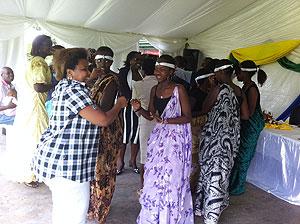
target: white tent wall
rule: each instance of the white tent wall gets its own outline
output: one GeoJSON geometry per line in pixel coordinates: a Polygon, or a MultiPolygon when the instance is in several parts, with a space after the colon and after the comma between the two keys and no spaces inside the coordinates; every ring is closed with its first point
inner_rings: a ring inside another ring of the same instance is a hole
{"type": "MultiPolygon", "coordinates": [[[[272,41],[277,41],[293,39],[300,39],[300,0],[259,0],[245,8],[241,11],[223,22],[189,39],[188,42],[192,48],[200,49],[205,55],[215,58],[227,58],[231,50],[257,45],[272,41]]],[[[268,74],[268,79],[261,89],[261,100],[263,109],[270,111],[276,116],[282,113],[287,107],[300,93],[300,74],[283,68],[277,62],[260,67],[268,74]]],[[[300,59],[299,48],[288,56],[293,62],[300,63],[300,59]]]]}

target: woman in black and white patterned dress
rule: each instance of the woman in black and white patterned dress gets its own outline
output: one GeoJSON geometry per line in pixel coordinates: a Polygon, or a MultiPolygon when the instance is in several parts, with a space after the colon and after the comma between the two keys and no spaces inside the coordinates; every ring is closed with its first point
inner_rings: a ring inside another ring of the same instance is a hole
{"type": "Polygon", "coordinates": [[[201,167],[199,179],[196,191],[195,210],[195,215],[204,215],[204,224],[217,224],[222,211],[228,206],[229,200],[229,194],[228,190],[230,173],[234,163],[234,158],[238,150],[240,138],[240,113],[239,104],[232,88],[227,84],[233,72],[233,65],[226,59],[218,61],[214,70],[218,84],[216,87],[211,90],[204,103],[204,109],[208,114],[208,120],[201,135],[202,139],[200,146],[199,161],[201,167]]]}

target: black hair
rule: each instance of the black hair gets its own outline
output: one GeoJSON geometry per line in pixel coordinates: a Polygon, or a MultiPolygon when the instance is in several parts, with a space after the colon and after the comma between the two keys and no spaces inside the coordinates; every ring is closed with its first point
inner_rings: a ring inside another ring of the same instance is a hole
{"type": "Polygon", "coordinates": [[[136,55],[140,55],[141,53],[136,51],[132,51],[129,53],[128,54],[126,58],[126,62],[125,60],[124,65],[126,67],[130,67],[130,62],[134,57],[135,59],[136,55]]]}
{"type": "Polygon", "coordinates": [[[66,49],[63,49],[59,51],[55,52],[53,59],[53,65],[55,70],[58,77],[66,77],[67,71],[67,69],[71,69],[74,70],[76,66],[79,62],[79,60],[84,59],[88,60],[87,59],[88,54],[86,49],[82,48],[70,48],[66,49]]]}
{"type": "MultiPolygon", "coordinates": [[[[261,87],[264,84],[267,79],[267,75],[266,74],[263,70],[259,69],[257,73],[258,73],[257,76],[257,81],[261,87]]],[[[242,62],[241,62],[239,66],[241,68],[249,68],[258,69],[258,68],[254,61],[250,60],[246,60],[242,62]]],[[[250,78],[255,74],[256,74],[256,71],[243,71],[246,72],[249,74],[250,78]]]]}
{"type": "Polygon", "coordinates": [[[100,51],[108,53],[109,56],[113,57],[114,55],[113,50],[110,48],[106,46],[102,46],[98,48],[96,52],[97,55],[100,51]]]}
{"type": "MultiPolygon", "coordinates": [[[[205,67],[206,68],[203,68],[197,71],[196,75],[198,76],[195,78],[195,79],[200,76],[200,77],[204,75],[209,74],[214,72],[213,69],[205,67]]],[[[208,78],[207,76],[206,78],[200,79],[195,82],[199,85],[202,85],[208,78]]]]}
{"type": "Polygon", "coordinates": [[[154,74],[155,64],[155,60],[151,58],[145,58],[142,63],[142,66],[141,66],[144,71],[146,75],[152,75],[154,74]]]}
{"type": "Polygon", "coordinates": [[[176,65],[178,67],[184,69],[186,69],[187,61],[183,56],[177,56],[173,59],[175,59],[176,65]]]}
{"type": "Polygon", "coordinates": [[[224,71],[225,74],[230,76],[231,77],[233,73],[234,69],[233,67],[233,63],[230,60],[226,59],[222,59],[218,60],[214,59],[214,60],[216,64],[215,63],[215,68],[216,68],[226,65],[232,65],[232,67],[228,67],[228,68],[221,70],[224,71]]]}
{"type": "Polygon", "coordinates": [[[5,66],[4,68],[3,66],[1,70],[4,69],[8,71],[10,73],[14,74],[13,70],[12,69],[12,68],[5,66]]]}
{"type": "Polygon", "coordinates": [[[164,62],[172,64],[176,65],[174,64],[176,64],[175,60],[172,56],[168,55],[161,55],[157,60],[157,62],[164,62]]]}
{"type": "Polygon", "coordinates": [[[201,65],[203,68],[210,67],[208,68],[212,68],[213,67],[214,69],[214,63],[215,65],[214,60],[214,59],[210,57],[205,57],[202,62],[201,65]]]}
{"type": "Polygon", "coordinates": [[[52,42],[50,36],[44,35],[40,35],[38,36],[33,40],[32,44],[31,53],[29,53],[33,56],[40,56],[40,50],[39,50],[41,46],[44,42],[48,41],[52,42]]]}
{"type": "Polygon", "coordinates": [[[61,45],[55,45],[51,47],[53,48],[51,49],[56,50],[64,49],[66,48],[61,45]]]}

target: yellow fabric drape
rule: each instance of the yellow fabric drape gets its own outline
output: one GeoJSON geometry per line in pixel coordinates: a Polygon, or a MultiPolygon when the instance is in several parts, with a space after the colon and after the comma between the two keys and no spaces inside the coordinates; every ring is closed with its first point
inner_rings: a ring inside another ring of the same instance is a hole
{"type": "Polygon", "coordinates": [[[242,48],[231,51],[231,53],[235,59],[236,59],[240,62],[244,61],[245,60],[250,60],[254,61],[257,65],[260,65],[272,63],[285,56],[291,52],[293,50],[300,44],[300,40],[287,40],[285,41],[276,42],[272,43],[268,43],[260,45],[250,47],[246,48],[242,48]]]}

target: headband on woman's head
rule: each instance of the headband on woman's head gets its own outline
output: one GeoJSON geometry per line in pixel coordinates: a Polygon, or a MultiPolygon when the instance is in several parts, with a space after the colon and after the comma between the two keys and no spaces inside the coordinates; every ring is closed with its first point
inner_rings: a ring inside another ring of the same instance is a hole
{"type": "Polygon", "coordinates": [[[201,75],[195,78],[195,82],[196,81],[207,78],[211,76],[215,75],[215,73],[209,73],[207,74],[201,75]]]}
{"type": "Polygon", "coordinates": [[[257,68],[240,68],[241,71],[245,71],[250,72],[255,71],[256,72],[260,71],[259,70],[258,66],[257,68]]]}
{"type": "Polygon", "coordinates": [[[218,72],[219,71],[224,70],[230,67],[233,68],[233,65],[231,64],[226,64],[228,65],[219,66],[221,67],[216,67],[214,70],[214,72],[218,72]]]}
{"type": "Polygon", "coordinates": [[[95,58],[95,60],[102,59],[107,59],[113,61],[113,58],[111,56],[105,55],[96,55],[95,58]]]}
{"type": "Polygon", "coordinates": [[[159,66],[157,65],[168,67],[174,69],[175,69],[175,65],[170,63],[164,62],[156,62],[156,64],[154,65],[159,66]]]}

